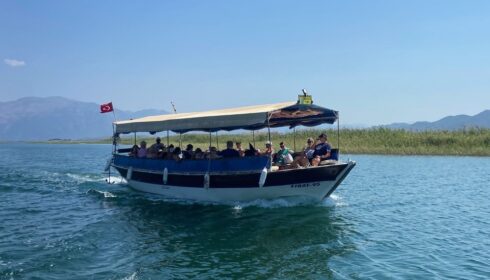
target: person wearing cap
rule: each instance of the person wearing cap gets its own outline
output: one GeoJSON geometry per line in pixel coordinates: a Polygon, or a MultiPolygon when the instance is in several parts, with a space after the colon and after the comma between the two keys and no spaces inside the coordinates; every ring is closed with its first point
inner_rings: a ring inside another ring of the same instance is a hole
{"type": "Polygon", "coordinates": [[[329,143],[327,141],[327,136],[324,132],[318,137],[314,150],[313,157],[311,160],[311,164],[314,166],[318,166],[321,161],[326,160],[330,157],[331,147],[329,143]]]}
{"type": "Polygon", "coordinates": [[[160,137],[157,137],[155,141],[156,141],[148,150],[148,157],[150,158],[154,158],[158,157],[158,155],[162,153],[163,149],[165,148],[161,141],[160,137]]]}

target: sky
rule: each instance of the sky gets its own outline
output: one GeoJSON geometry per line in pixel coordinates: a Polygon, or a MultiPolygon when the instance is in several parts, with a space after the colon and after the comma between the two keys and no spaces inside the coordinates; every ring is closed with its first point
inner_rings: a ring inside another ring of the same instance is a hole
{"type": "Polygon", "coordinates": [[[373,125],[397,122],[434,121],[449,115],[465,114],[473,115],[490,108],[490,1],[376,1],[235,1],[162,1],[22,1],[6,0],[0,2],[0,103],[28,96],[61,96],[82,101],[101,103],[112,101],[115,107],[123,110],[156,109],[172,111],[170,101],[174,102],[178,112],[189,112],[250,105],[294,101],[304,88],[312,95],[315,104],[340,111],[341,124],[373,125]]]}

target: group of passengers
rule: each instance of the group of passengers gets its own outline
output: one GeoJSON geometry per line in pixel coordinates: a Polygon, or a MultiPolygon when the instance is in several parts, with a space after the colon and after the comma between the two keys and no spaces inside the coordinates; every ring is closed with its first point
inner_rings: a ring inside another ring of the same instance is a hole
{"type": "Polygon", "coordinates": [[[194,150],[193,144],[188,144],[183,152],[180,147],[176,147],[172,144],[166,147],[161,141],[160,137],[156,137],[156,142],[148,148],[145,141],[140,141],[140,146],[134,145],[131,149],[129,155],[133,157],[146,158],[155,158],[177,160],[175,161],[186,160],[213,159],[252,156],[270,156],[273,160],[274,165],[282,167],[288,166],[294,168],[313,166],[318,166],[322,160],[330,159],[331,147],[327,140],[327,135],[323,133],[314,142],[312,138],[307,138],[307,144],[301,152],[296,153],[285,146],[284,142],[280,142],[280,148],[276,153],[270,141],[266,141],[264,150],[257,149],[251,144],[249,144],[249,149],[244,150],[240,142],[235,142],[235,148],[233,141],[227,141],[226,149],[220,151],[212,145],[206,152],[198,148],[194,150]]]}

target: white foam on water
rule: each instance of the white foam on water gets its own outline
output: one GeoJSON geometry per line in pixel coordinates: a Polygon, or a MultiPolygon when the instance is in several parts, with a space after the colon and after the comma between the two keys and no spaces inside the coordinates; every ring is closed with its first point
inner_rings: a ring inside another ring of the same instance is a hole
{"type": "Polygon", "coordinates": [[[92,182],[106,182],[112,184],[125,184],[126,182],[123,177],[115,176],[108,177],[96,175],[90,174],[92,175],[86,174],[87,175],[80,174],[66,173],[66,176],[74,180],[79,184],[83,183],[92,182]]]}
{"type": "Polygon", "coordinates": [[[139,279],[137,275],[137,272],[136,272],[132,273],[132,274],[121,279],[122,280],[135,280],[139,279]]]}
{"type": "Polygon", "coordinates": [[[344,202],[342,197],[337,194],[332,194],[327,198],[322,201],[321,205],[323,206],[330,207],[335,207],[333,206],[340,207],[347,206],[349,205],[345,202],[344,202]]]}
{"type": "Polygon", "coordinates": [[[100,191],[95,189],[91,189],[87,191],[87,194],[94,194],[102,196],[105,198],[116,198],[117,196],[107,191],[100,191]]]}
{"type": "Polygon", "coordinates": [[[102,192],[103,193],[105,198],[112,198],[117,197],[117,196],[109,192],[104,192],[106,191],[102,192]]]}
{"type": "Polygon", "coordinates": [[[329,197],[329,198],[324,199],[321,203],[321,206],[328,207],[332,207],[336,206],[336,204],[335,200],[329,197]]]}
{"type": "Polygon", "coordinates": [[[106,177],[102,180],[104,181],[111,184],[117,184],[115,185],[122,184],[126,184],[127,182],[124,178],[120,177],[113,176],[109,177],[106,177]]]}
{"type": "MultiPolygon", "coordinates": [[[[57,172],[52,172],[44,170],[40,173],[43,180],[48,181],[57,182],[61,182],[65,176],[66,175],[61,174],[57,172]]],[[[34,174],[33,177],[36,177],[34,174]]]]}
{"type": "Polygon", "coordinates": [[[100,177],[97,177],[97,178],[92,175],[82,175],[78,174],[66,173],[66,176],[73,179],[78,183],[93,182],[98,182],[102,180],[104,179],[100,177]]]}
{"type": "Polygon", "coordinates": [[[174,203],[184,205],[193,205],[195,204],[207,206],[220,206],[226,205],[231,206],[231,210],[236,213],[240,212],[245,208],[249,207],[270,208],[296,207],[299,206],[312,206],[331,207],[348,205],[345,203],[340,201],[343,199],[337,196],[330,197],[320,202],[308,197],[287,197],[272,199],[258,199],[251,201],[246,201],[242,202],[234,201],[215,202],[209,201],[189,200],[187,199],[167,197],[155,194],[145,193],[138,193],[150,201],[158,201],[170,203],[174,203]]]}
{"type": "Polygon", "coordinates": [[[243,202],[235,203],[234,207],[240,207],[240,209],[248,207],[272,208],[293,207],[307,205],[314,205],[319,203],[307,197],[287,197],[289,198],[266,199],[259,199],[248,202],[243,202]]]}

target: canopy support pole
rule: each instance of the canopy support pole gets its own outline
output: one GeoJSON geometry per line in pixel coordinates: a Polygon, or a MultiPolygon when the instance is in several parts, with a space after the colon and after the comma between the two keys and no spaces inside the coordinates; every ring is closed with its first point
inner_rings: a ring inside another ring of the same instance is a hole
{"type": "MultiPolygon", "coordinates": [[[[271,136],[270,125],[270,119],[271,115],[269,113],[267,119],[268,136],[268,140],[271,146],[271,150],[272,148],[271,136]]],[[[272,152],[270,155],[269,153],[269,161],[268,165],[269,165],[267,169],[270,171],[272,166],[273,156],[272,152]]]]}
{"type": "Polygon", "coordinates": [[[219,149],[219,144],[218,140],[219,142],[218,137],[218,131],[214,132],[216,133],[216,147],[218,151],[219,149]]]}
{"type": "Polygon", "coordinates": [[[136,132],[134,132],[134,145],[137,145],[136,134],[136,132]]]}
{"type": "Polygon", "coordinates": [[[338,114],[337,125],[337,148],[339,151],[340,153],[340,117],[338,114]]]}
{"type": "Polygon", "coordinates": [[[212,144],[212,132],[209,132],[209,148],[208,146],[209,152],[212,144]]]}
{"type": "Polygon", "coordinates": [[[179,136],[179,146],[182,150],[182,134],[180,131],[179,136]]]}
{"type": "Polygon", "coordinates": [[[117,140],[115,130],[115,126],[116,125],[112,124],[113,130],[112,141],[113,139],[113,150],[112,154],[116,154],[117,148],[117,140]]]}
{"type": "Polygon", "coordinates": [[[167,130],[167,148],[169,145],[169,130],[167,130]]]}
{"type": "Polygon", "coordinates": [[[271,142],[271,135],[270,128],[270,124],[269,119],[270,121],[270,115],[268,115],[267,120],[268,136],[268,141],[271,142]]]}
{"type": "Polygon", "coordinates": [[[253,137],[253,141],[254,149],[256,147],[255,138],[255,130],[252,130],[253,137]]]}
{"type": "Polygon", "coordinates": [[[295,152],[296,150],[296,129],[294,126],[293,131],[293,148],[295,152]]]}

